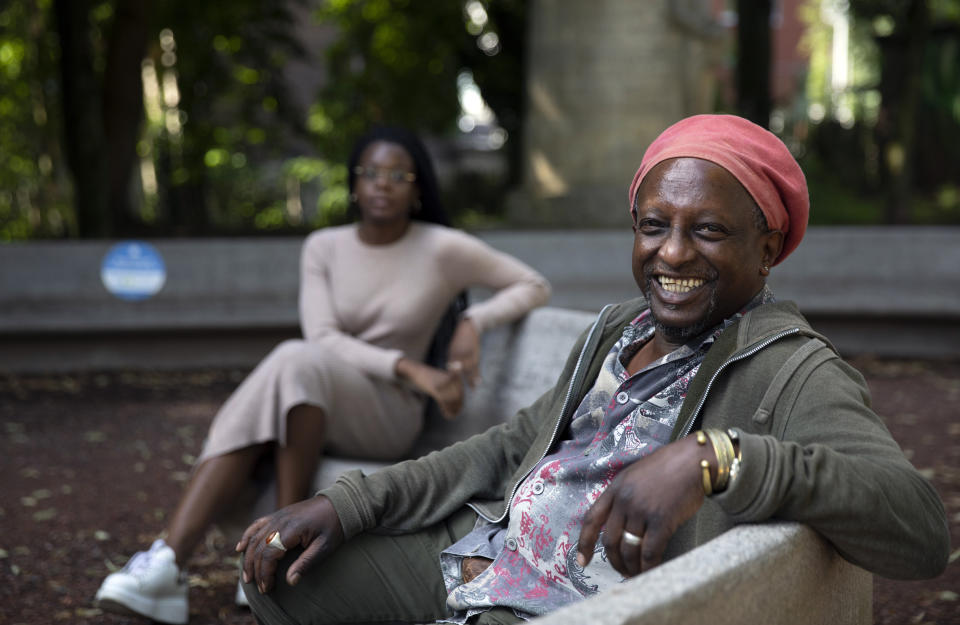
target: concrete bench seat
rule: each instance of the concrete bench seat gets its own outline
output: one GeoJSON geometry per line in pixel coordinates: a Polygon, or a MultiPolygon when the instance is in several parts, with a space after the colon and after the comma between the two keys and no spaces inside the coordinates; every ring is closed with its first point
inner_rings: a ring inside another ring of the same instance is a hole
{"type": "Polygon", "coordinates": [[[766,625],[853,624],[872,624],[872,575],[845,560],[813,530],[796,522],[739,526],[709,542],[648,572],[626,581],[614,589],[532,621],[540,625],[738,625],[761,623],[766,625]]]}
{"type": "MultiPolygon", "coordinates": [[[[872,618],[872,575],[842,559],[816,532],[794,522],[740,526],[706,544],[624,584],[611,591],[535,620],[536,623],[566,625],[712,624],[717,625],[752,623],[796,624],[805,623],[870,623],[872,618]]],[[[432,421],[412,455],[417,456],[498,424],[552,387],[577,336],[594,320],[594,314],[549,307],[536,310],[513,326],[495,329],[484,335],[481,367],[482,383],[468,397],[462,414],[455,421],[432,421]]],[[[318,488],[332,483],[344,471],[355,467],[371,473],[385,465],[346,458],[325,458],[314,482],[318,488]]],[[[257,498],[256,513],[269,513],[275,497],[269,486],[257,498]]]]}

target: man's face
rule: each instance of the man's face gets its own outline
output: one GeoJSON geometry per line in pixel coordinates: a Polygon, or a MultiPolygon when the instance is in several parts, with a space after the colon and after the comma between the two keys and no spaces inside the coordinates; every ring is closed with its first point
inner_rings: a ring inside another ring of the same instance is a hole
{"type": "Polygon", "coordinates": [[[754,201],[736,179],[724,169],[708,161],[694,158],[677,158],[661,162],[648,173],[638,191],[638,207],[634,225],[635,237],[632,266],[635,279],[648,301],[659,332],[672,343],[682,343],[736,313],[763,287],[765,271],[779,252],[782,236],[779,232],[764,233],[756,226],[754,201]]]}

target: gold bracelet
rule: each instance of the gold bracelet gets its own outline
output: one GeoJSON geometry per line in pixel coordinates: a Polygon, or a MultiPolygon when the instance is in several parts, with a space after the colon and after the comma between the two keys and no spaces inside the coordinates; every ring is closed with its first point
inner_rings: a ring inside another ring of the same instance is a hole
{"type": "Polygon", "coordinates": [[[703,430],[705,437],[709,439],[717,461],[716,480],[712,487],[711,491],[718,492],[721,490],[721,485],[725,485],[727,477],[723,474],[725,466],[721,445],[717,444],[715,430],[703,430]]]}
{"type": "MultiPolygon", "coordinates": [[[[710,496],[713,491],[709,462],[703,458],[700,463],[702,478],[702,488],[705,496],[710,496]]],[[[707,437],[703,431],[696,431],[696,438],[698,445],[705,446],[707,442],[707,437]]]]}
{"type": "Polygon", "coordinates": [[[730,471],[735,455],[732,441],[727,433],[721,430],[713,429],[709,429],[705,431],[712,444],[717,460],[717,480],[713,487],[714,492],[721,492],[725,490],[729,482],[730,471]]]}
{"type": "Polygon", "coordinates": [[[736,456],[733,442],[725,430],[719,430],[718,436],[723,446],[727,461],[725,475],[727,479],[724,485],[724,490],[728,487],[732,478],[733,465],[736,461],[736,456]]]}
{"type": "Polygon", "coordinates": [[[709,462],[703,458],[700,463],[702,474],[702,487],[705,496],[710,496],[713,492],[712,488],[709,462]]]}

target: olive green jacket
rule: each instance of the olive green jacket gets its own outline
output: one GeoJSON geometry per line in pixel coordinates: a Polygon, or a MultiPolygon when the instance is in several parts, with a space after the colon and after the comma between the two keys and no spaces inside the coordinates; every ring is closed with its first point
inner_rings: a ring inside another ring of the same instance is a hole
{"type": "MultiPolygon", "coordinates": [[[[713,538],[736,524],[776,519],[804,522],[825,536],[846,559],[870,571],[891,578],[935,577],[945,568],[949,551],[949,535],[943,506],[933,487],[914,469],[870,405],[869,393],[861,375],[839,357],[828,341],[811,329],[793,303],[779,302],[756,307],[726,329],[709,350],[685,397],[673,434],[674,440],[702,428],[737,428],[743,463],[738,477],[725,492],[709,497],[694,517],[680,527],[669,543],[665,558],[672,558],[713,538]]],[[[491,521],[503,519],[518,484],[558,442],[581,400],[593,385],[606,354],[620,337],[623,328],[647,306],[642,298],[604,308],[595,324],[579,338],[555,387],[503,424],[444,449],[365,476],[359,471],[346,472],[333,487],[320,492],[331,499],[348,538],[364,531],[401,534],[437,523],[466,504],[491,521]]]]}

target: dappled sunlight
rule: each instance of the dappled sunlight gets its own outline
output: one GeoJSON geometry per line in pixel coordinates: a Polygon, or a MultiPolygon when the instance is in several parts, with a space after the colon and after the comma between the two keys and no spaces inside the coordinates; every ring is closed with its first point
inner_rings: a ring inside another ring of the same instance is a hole
{"type": "Polygon", "coordinates": [[[561,175],[551,163],[547,156],[542,151],[533,151],[530,156],[531,166],[535,185],[538,192],[542,197],[551,197],[562,196],[568,192],[568,184],[561,175]]]}
{"type": "Polygon", "coordinates": [[[507,131],[498,125],[496,116],[482,96],[479,86],[474,82],[472,73],[468,70],[464,70],[459,74],[457,79],[458,95],[461,111],[458,120],[458,127],[462,133],[469,135],[473,132],[476,137],[475,146],[481,149],[496,150],[504,145],[508,137],[507,131]]]}
{"type": "Polygon", "coordinates": [[[539,114],[543,115],[550,122],[561,124],[566,124],[567,120],[565,115],[556,102],[555,98],[550,94],[544,84],[540,80],[532,79],[528,88],[533,106],[539,114]]]}

